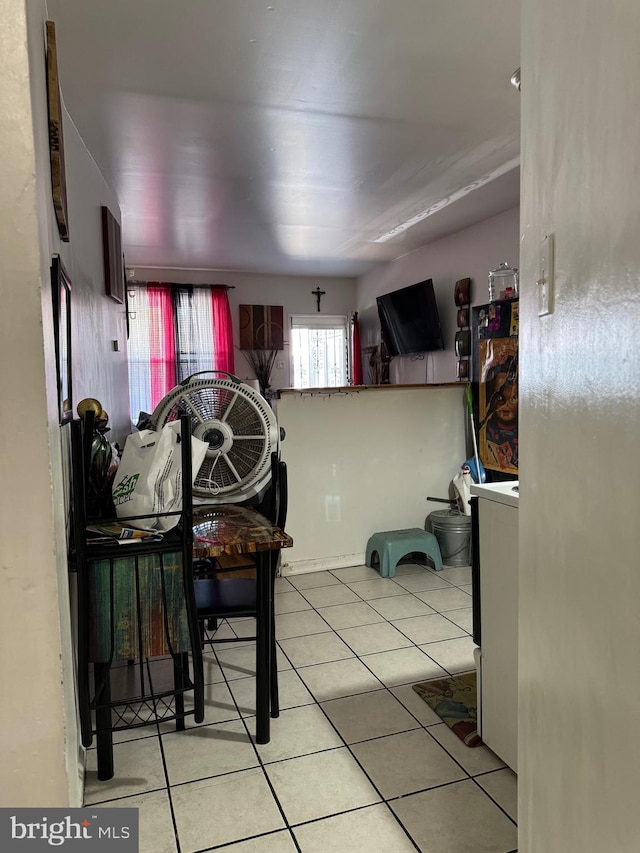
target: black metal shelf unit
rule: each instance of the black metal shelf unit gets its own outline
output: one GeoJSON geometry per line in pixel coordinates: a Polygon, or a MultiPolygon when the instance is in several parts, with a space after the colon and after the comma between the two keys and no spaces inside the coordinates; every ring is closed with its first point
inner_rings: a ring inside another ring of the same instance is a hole
{"type": "Polygon", "coordinates": [[[91,446],[94,427],[93,415],[89,411],[82,420],[71,421],[72,521],[71,568],[75,571],[77,607],[77,685],[82,744],[88,748],[96,735],[99,780],[113,777],[113,732],[173,720],[178,730],[184,729],[187,715],[201,723],[204,715],[202,653],[193,587],[193,551],[191,433],[188,416],[181,417],[182,509],[165,515],[179,515],[178,526],[159,541],[119,544],[91,542],[86,528],[94,522],[127,521],[114,516],[94,518],[87,514],[87,506],[95,506],[90,485],[91,446]],[[153,675],[153,664],[169,656],[173,662],[173,683],[153,675]],[[193,691],[193,707],[185,709],[185,693],[193,691]]]}

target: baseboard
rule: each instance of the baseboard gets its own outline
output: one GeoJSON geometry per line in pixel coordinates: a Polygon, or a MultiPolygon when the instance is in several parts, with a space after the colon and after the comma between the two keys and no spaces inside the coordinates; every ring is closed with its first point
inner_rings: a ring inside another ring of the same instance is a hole
{"type": "Polygon", "coordinates": [[[292,561],[294,562],[282,564],[280,571],[281,576],[304,574],[313,572],[357,566],[365,564],[365,555],[363,551],[359,553],[313,559],[292,561]]]}

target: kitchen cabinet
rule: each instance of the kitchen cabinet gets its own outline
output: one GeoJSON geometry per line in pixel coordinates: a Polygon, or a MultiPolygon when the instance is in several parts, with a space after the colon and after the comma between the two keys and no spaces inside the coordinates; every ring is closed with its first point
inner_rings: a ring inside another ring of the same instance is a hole
{"type": "Polygon", "coordinates": [[[474,592],[477,596],[474,609],[474,639],[479,646],[475,655],[478,672],[478,709],[479,729],[483,742],[511,768],[517,772],[518,655],[518,494],[516,481],[505,482],[472,486],[474,525],[477,531],[477,543],[475,547],[472,565],[474,592]]]}

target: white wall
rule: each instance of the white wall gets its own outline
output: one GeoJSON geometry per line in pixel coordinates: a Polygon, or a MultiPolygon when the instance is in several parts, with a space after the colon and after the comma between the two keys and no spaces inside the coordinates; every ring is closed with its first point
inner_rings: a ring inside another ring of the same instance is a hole
{"type": "Polygon", "coordinates": [[[5,0],[0,38],[0,67],[4,83],[0,120],[0,281],[3,309],[0,313],[0,381],[5,447],[0,456],[0,561],[3,577],[0,617],[3,626],[2,669],[4,682],[3,723],[5,732],[0,750],[3,779],[0,802],[4,806],[64,806],[81,804],[82,785],[76,713],[67,556],[68,482],[68,430],[58,426],[50,268],[52,255],[60,252],[73,284],[71,299],[73,324],[72,357],[74,402],[86,395],[100,397],[117,428],[128,415],[126,348],[110,360],[102,357],[109,338],[122,338],[125,318],[122,308],[103,295],[100,204],[108,204],[119,219],[119,208],[66,115],[64,129],[71,243],[62,245],[57,232],[50,189],[44,26],[47,15],[44,0],[5,0]]]}
{"type": "Polygon", "coordinates": [[[640,3],[624,0],[603,3],[592,0],[523,0],[522,83],[522,290],[520,314],[520,650],[519,850],[523,853],[636,853],[640,837],[640,747],[636,736],[640,703],[640,509],[639,474],[640,372],[638,368],[638,327],[640,319],[640,114],[637,108],[640,97],[640,3]],[[538,318],[535,288],[539,240],[548,232],[556,233],[556,295],[554,315],[538,318]]]}
{"type": "Polygon", "coordinates": [[[109,415],[109,438],[116,439],[121,443],[130,430],[125,306],[105,295],[102,244],[101,205],[107,206],[119,222],[120,212],[116,198],[105,181],[71,121],[65,122],[65,152],[71,241],[67,244],[61,244],[59,250],[72,282],[73,393],[74,405],[86,396],[98,398],[109,415]],[[119,349],[114,351],[112,341],[117,341],[119,349]]]}
{"type": "Polygon", "coordinates": [[[363,564],[368,536],[377,531],[424,527],[426,515],[442,506],[426,502],[427,496],[448,498],[451,481],[464,461],[466,412],[463,388],[455,387],[379,388],[333,393],[285,392],[278,401],[278,420],[287,433],[281,450],[288,469],[289,508],[286,527],[295,544],[281,555],[292,573],[363,564]]]}
{"type": "Polygon", "coordinates": [[[454,285],[457,280],[468,277],[472,279],[471,294],[472,304],[485,304],[488,300],[487,280],[489,271],[505,260],[514,266],[518,266],[519,244],[519,208],[514,208],[505,212],[444,238],[428,244],[390,263],[377,267],[360,278],[357,285],[357,309],[360,313],[362,347],[372,346],[379,343],[380,335],[375,296],[413,284],[428,278],[433,280],[445,346],[445,350],[426,354],[424,360],[408,356],[394,358],[391,363],[390,377],[392,383],[432,382],[436,383],[456,381],[456,359],[454,347],[457,308],[454,302],[454,285]]]}
{"type": "MultiPolygon", "coordinates": [[[[70,630],[64,623],[64,593],[58,585],[66,576],[63,515],[54,470],[60,471],[59,438],[57,444],[57,407],[53,358],[53,327],[48,264],[40,255],[40,240],[47,241],[46,216],[42,217],[36,180],[40,172],[32,125],[25,4],[22,0],[8,0],[3,6],[3,25],[0,31],[0,67],[4,83],[0,122],[0,146],[3,153],[0,168],[0,241],[2,308],[0,315],[0,380],[4,445],[0,458],[0,563],[3,572],[0,617],[2,623],[3,733],[0,750],[3,781],[0,791],[1,806],[63,806],[72,803],[74,735],[69,703],[65,703],[63,681],[70,673],[70,630]],[[67,752],[64,739],[69,735],[72,742],[67,752]]],[[[76,783],[74,804],[78,805],[78,787],[76,783]]],[[[42,60],[38,71],[44,76],[42,60]]]]}
{"type": "MultiPolygon", "coordinates": [[[[282,305],[284,309],[285,335],[285,348],[276,363],[283,361],[283,368],[275,367],[272,376],[272,388],[277,389],[291,386],[288,338],[288,318],[290,314],[317,314],[317,303],[312,291],[318,287],[327,293],[321,299],[321,314],[350,316],[355,309],[356,280],[349,278],[323,277],[297,277],[209,270],[169,270],[135,267],[135,279],[142,281],[161,281],[182,284],[222,284],[233,285],[235,289],[229,290],[229,299],[234,327],[234,340],[239,343],[239,304],[252,304],[282,305]]],[[[235,351],[236,375],[243,379],[254,377],[254,373],[240,351],[235,351]]]]}

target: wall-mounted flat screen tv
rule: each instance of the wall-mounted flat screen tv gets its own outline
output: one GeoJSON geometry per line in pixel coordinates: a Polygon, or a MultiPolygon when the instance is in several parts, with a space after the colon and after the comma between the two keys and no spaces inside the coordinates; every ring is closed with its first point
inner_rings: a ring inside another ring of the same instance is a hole
{"type": "Polygon", "coordinates": [[[418,283],[377,297],[377,304],[383,337],[390,356],[404,355],[444,349],[439,316],[432,279],[428,279],[418,283]]]}

